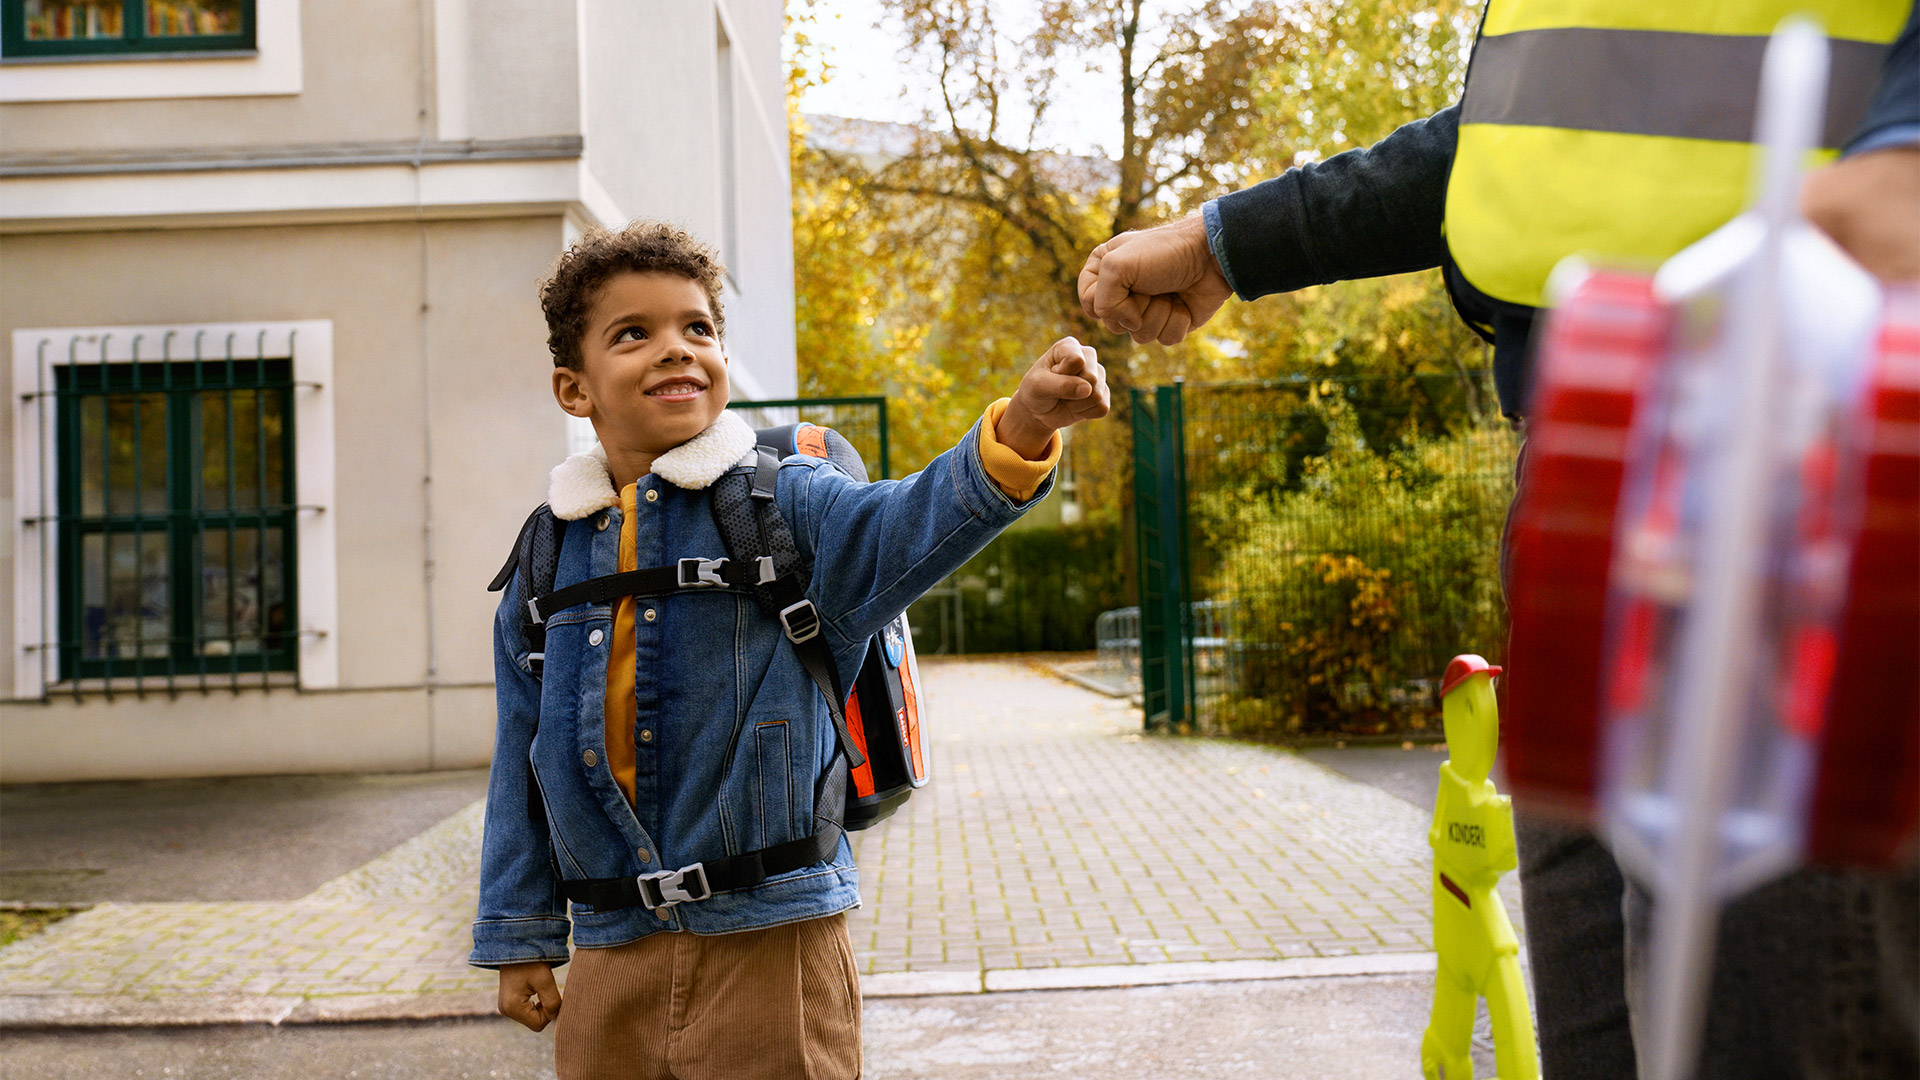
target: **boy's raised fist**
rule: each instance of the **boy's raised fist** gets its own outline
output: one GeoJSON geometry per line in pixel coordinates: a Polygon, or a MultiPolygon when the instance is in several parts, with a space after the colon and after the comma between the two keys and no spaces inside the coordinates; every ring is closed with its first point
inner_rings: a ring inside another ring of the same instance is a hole
{"type": "Polygon", "coordinates": [[[1078,423],[1106,416],[1110,410],[1110,395],[1103,367],[1098,363],[1094,349],[1080,344],[1074,337],[1063,338],[1052,345],[1027,371],[994,431],[999,441],[1029,461],[1044,457],[1054,431],[1078,423]]]}

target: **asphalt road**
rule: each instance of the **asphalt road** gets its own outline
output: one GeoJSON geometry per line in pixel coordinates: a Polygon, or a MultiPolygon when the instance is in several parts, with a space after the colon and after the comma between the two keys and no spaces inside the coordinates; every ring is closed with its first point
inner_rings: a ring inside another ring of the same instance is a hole
{"type": "Polygon", "coordinates": [[[1443,743],[1415,744],[1409,750],[1396,745],[1378,746],[1323,747],[1299,751],[1301,756],[1354,780],[1383,790],[1430,814],[1436,803],[1439,782],[1438,769],[1447,759],[1443,743]]]}
{"type": "MultiPolygon", "coordinates": [[[[1107,1080],[1310,1078],[1314,1080],[1380,1080],[1418,1076],[1417,1041],[1406,1036],[1424,1027],[1430,985],[1424,977],[1371,977],[871,1000],[864,1008],[867,1080],[988,1080],[1045,1076],[1107,1080]]],[[[0,1072],[8,1080],[94,1080],[125,1077],[209,1080],[544,1080],[551,1077],[552,1030],[536,1036],[503,1019],[466,1021],[30,1032],[10,1033],[0,1072]]],[[[1491,1058],[1476,1047],[1479,1069],[1491,1073],[1491,1058]]]]}
{"type": "Polygon", "coordinates": [[[485,769],[429,773],[258,777],[0,786],[0,900],[39,903],[89,903],[107,901],[272,901],[297,899],[427,829],[485,794],[485,769]]]}

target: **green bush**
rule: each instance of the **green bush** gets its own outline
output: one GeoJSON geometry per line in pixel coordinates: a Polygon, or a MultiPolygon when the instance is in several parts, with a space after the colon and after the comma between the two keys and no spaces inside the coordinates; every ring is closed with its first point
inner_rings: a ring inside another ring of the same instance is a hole
{"type": "Polygon", "coordinates": [[[1239,734],[1379,733],[1424,729],[1433,711],[1430,688],[1451,656],[1464,651],[1496,656],[1506,637],[1497,566],[1498,537],[1510,492],[1514,437],[1502,426],[1471,427],[1449,434],[1410,433],[1385,452],[1375,452],[1345,409],[1329,409],[1326,452],[1301,463],[1276,454],[1266,468],[1257,463],[1193,496],[1195,525],[1213,557],[1200,594],[1227,603],[1229,626],[1220,658],[1203,658],[1215,677],[1202,680],[1201,716],[1207,727],[1239,734]]]}
{"type": "Polygon", "coordinates": [[[908,609],[918,649],[927,653],[963,650],[968,653],[1087,650],[1095,648],[1095,623],[1099,612],[1132,604],[1132,581],[1125,573],[1118,525],[1103,521],[1066,526],[1017,530],[1001,534],[933,594],[908,609]],[[954,628],[955,590],[961,626],[954,628]]]}

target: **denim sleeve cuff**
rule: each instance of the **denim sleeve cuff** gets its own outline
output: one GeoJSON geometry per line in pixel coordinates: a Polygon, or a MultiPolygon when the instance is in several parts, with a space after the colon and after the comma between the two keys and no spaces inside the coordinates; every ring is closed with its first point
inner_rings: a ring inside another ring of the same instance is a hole
{"type": "Polygon", "coordinates": [[[1902,122],[1882,127],[1858,139],[1846,148],[1845,157],[1873,151],[1901,147],[1920,147],[1920,122],[1902,122]]]}
{"type": "Polygon", "coordinates": [[[557,966],[566,964],[570,957],[567,946],[571,925],[566,918],[535,916],[522,918],[480,919],[473,924],[473,948],[468,961],[471,966],[496,969],[509,964],[542,961],[557,966]]]}
{"type": "Polygon", "coordinates": [[[1215,200],[1209,200],[1202,205],[1201,211],[1208,245],[1224,277],[1235,296],[1244,299],[1234,277],[1226,252],[1225,226],[1215,200]]]}

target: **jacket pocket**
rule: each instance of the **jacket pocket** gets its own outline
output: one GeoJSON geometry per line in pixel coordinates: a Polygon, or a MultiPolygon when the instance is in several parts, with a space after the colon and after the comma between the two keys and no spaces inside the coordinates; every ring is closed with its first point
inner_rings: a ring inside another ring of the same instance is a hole
{"type": "Polygon", "coordinates": [[[547,830],[557,877],[579,879],[588,876],[574,857],[562,836],[560,819],[555,816],[553,802],[547,797],[546,789],[530,756],[528,765],[533,797],[538,799],[547,830]]]}
{"type": "Polygon", "coordinates": [[[755,818],[758,835],[751,846],[757,849],[793,840],[792,779],[793,769],[789,725],[786,720],[757,723],[754,730],[754,743],[756,763],[755,786],[755,818]]]}

